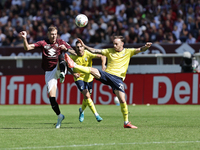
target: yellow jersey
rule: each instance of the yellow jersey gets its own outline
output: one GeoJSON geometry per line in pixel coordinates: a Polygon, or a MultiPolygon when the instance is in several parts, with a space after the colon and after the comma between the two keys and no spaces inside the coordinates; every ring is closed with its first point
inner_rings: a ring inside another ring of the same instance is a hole
{"type": "Polygon", "coordinates": [[[119,77],[123,79],[124,81],[128,67],[130,60],[130,59],[135,53],[135,48],[125,48],[120,52],[115,51],[115,49],[113,48],[109,48],[107,49],[103,49],[102,51],[102,55],[106,56],[107,58],[107,67],[105,71],[106,72],[119,77]]]}
{"type": "MultiPolygon", "coordinates": [[[[70,56],[74,61],[76,64],[87,67],[92,67],[92,63],[93,63],[92,59],[95,58],[96,58],[96,54],[93,54],[86,50],[85,49],[84,54],[85,55],[81,56],[76,55],[78,56],[70,55],[70,56]]],[[[73,71],[73,72],[81,74],[80,75],[80,77],[79,78],[75,78],[74,76],[74,81],[81,80],[85,82],[89,82],[93,81],[93,77],[94,78],[91,74],[83,73],[79,72],[78,70],[74,68],[73,71]]]]}

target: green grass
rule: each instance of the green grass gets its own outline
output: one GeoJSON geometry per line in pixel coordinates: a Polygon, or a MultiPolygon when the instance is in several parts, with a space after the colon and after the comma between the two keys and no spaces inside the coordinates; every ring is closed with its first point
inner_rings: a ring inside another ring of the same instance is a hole
{"type": "Polygon", "coordinates": [[[62,112],[66,117],[60,129],[55,129],[54,127],[57,120],[57,117],[51,109],[50,105],[12,105],[10,106],[0,106],[0,150],[11,149],[62,149],[60,150],[69,149],[74,149],[81,150],[85,149],[90,150],[136,150],[169,150],[173,149],[182,150],[193,150],[200,149],[200,105],[162,105],[158,106],[154,105],[149,106],[143,105],[129,106],[129,119],[134,125],[138,126],[138,129],[123,129],[123,119],[119,106],[111,105],[96,105],[96,107],[103,120],[102,122],[98,123],[88,107],[85,111],[85,120],[81,124],[78,120],[78,109],[81,105],[61,105],[60,107],[62,112]]]}

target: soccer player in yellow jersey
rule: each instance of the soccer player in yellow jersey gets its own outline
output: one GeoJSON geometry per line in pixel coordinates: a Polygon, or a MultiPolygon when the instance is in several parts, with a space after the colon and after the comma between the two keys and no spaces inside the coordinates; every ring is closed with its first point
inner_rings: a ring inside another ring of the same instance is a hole
{"type": "MultiPolygon", "coordinates": [[[[73,74],[75,83],[82,94],[83,94],[84,98],[82,102],[82,106],[83,107],[79,108],[79,121],[82,122],[83,122],[84,118],[84,111],[87,106],[89,106],[89,107],[95,116],[97,121],[99,122],[103,120],[98,113],[90,96],[92,92],[93,82],[93,80],[94,76],[93,76],[89,73],[82,73],[75,68],[73,70],[73,74]]],[[[92,67],[92,63],[93,63],[92,59],[95,58],[101,58],[102,62],[102,70],[105,71],[106,67],[105,65],[106,61],[106,57],[102,55],[98,54],[94,54],[86,50],[85,49],[80,42],[81,41],[77,41],[76,44],[76,48],[75,50],[77,54],[77,56],[73,55],[70,55],[70,56],[74,62],[78,65],[81,65],[87,67],[92,67]]]]}
{"type": "Polygon", "coordinates": [[[128,109],[125,98],[125,94],[123,82],[125,78],[129,63],[131,57],[136,54],[140,52],[146,51],[152,44],[151,42],[147,42],[144,47],[136,48],[124,48],[124,40],[123,36],[114,36],[113,43],[114,48],[100,49],[91,48],[91,47],[85,45],[81,39],[77,40],[80,41],[84,48],[88,50],[93,53],[101,54],[107,57],[107,67],[105,71],[98,70],[98,69],[90,67],[86,67],[75,64],[67,54],[65,54],[65,61],[66,61],[69,68],[73,68],[85,73],[89,73],[93,75],[96,79],[103,83],[112,87],[113,92],[118,98],[120,102],[121,110],[124,120],[124,128],[136,128],[134,129],[138,128],[130,123],[128,119],[128,109]]]}

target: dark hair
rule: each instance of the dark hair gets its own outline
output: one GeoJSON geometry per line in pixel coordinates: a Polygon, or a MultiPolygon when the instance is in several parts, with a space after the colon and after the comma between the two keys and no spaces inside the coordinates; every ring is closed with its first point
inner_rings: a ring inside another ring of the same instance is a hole
{"type": "Polygon", "coordinates": [[[48,28],[48,32],[50,32],[58,29],[57,28],[56,26],[51,26],[48,28]]]}
{"type": "Polygon", "coordinates": [[[77,45],[78,43],[82,43],[81,42],[77,40],[75,44],[77,45]]]}
{"type": "Polygon", "coordinates": [[[123,36],[114,36],[114,38],[112,39],[116,40],[114,39],[119,39],[123,42],[125,42],[125,40],[123,36]]]}

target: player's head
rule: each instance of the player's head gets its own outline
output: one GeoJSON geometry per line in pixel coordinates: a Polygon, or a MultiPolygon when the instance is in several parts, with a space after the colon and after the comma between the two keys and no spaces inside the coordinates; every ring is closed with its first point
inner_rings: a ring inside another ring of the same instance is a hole
{"type": "Polygon", "coordinates": [[[48,29],[48,34],[47,32],[48,39],[49,39],[51,43],[55,43],[57,38],[57,27],[54,26],[50,26],[48,29]]]}
{"type": "Polygon", "coordinates": [[[84,54],[84,48],[80,42],[81,41],[76,41],[76,48],[75,49],[78,56],[83,56],[84,54]]]}
{"type": "Polygon", "coordinates": [[[123,49],[124,43],[124,37],[122,36],[114,36],[113,41],[113,45],[116,51],[121,51],[123,49]]]}

